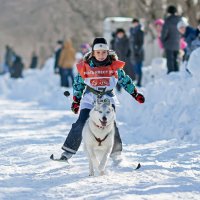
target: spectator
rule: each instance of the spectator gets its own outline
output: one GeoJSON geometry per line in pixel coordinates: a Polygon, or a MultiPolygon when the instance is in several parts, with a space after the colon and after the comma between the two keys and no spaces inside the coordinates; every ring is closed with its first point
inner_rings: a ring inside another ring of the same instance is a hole
{"type": "Polygon", "coordinates": [[[4,62],[4,72],[6,72],[10,71],[10,69],[12,66],[16,56],[14,51],[10,46],[6,45],[6,50],[4,60],[5,64],[4,62]]]}
{"type": "Polygon", "coordinates": [[[89,44],[87,43],[83,43],[82,45],[81,43],[80,49],[81,47],[81,52],[83,56],[91,50],[91,48],[89,44]]]}
{"type": "Polygon", "coordinates": [[[58,45],[55,51],[55,58],[54,67],[54,71],[55,73],[59,73],[59,65],[58,64],[60,56],[61,51],[63,47],[63,41],[59,40],[58,39],[57,44],[58,45]]]}
{"type": "Polygon", "coordinates": [[[4,63],[0,63],[0,75],[2,75],[6,73],[5,64],[4,63]]]}
{"type": "Polygon", "coordinates": [[[184,39],[187,44],[185,56],[185,60],[188,60],[191,52],[191,48],[192,42],[193,41],[196,39],[199,34],[199,29],[194,29],[193,27],[189,26],[189,25],[186,21],[182,20],[177,24],[177,28],[180,33],[184,39]]]}
{"type": "MultiPolygon", "coordinates": [[[[81,51],[76,53],[75,56],[76,63],[78,63],[82,61],[85,54],[88,54],[86,53],[90,52],[91,48],[89,44],[88,43],[84,43],[80,45],[80,49],[81,51]]],[[[76,68],[75,69],[75,73],[77,73],[76,68]]]]}
{"type": "Polygon", "coordinates": [[[140,24],[138,19],[133,19],[132,23],[133,25],[133,26],[130,30],[130,47],[132,51],[132,55],[134,70],[137,82],[136,85],[140,87],[141,86],[142,76],[142,68],[144,57],[144,51],[143,47],[144,41],[144,32],[143,32],[141,24],[140,24]]]}
{"type": "Polygon", "coordinates": [[[14,62],[11,67],[10,70],[10,74],[11,78],[21,78],[23,77],[22,74],[24,66],[24,65],[20,56],[17,55],[14,62]]]}
{"type": "Polygon", "coordinates": [[[114,32],[116,31],[112,32],[111,37],[112,35],[110,42],[110,48],[113,49],[114,49],[114,44],[116,36],[116,32],[114,32]]]}
{"type": "Polygon", "coordinates": [[[120,28],[116,30],[116,35],[115,39],[113,43],[113,49],[116,53],[117,54],[119,59],[125,62],[126,62],[126,61],[130,54],[129,41],[128,37],[127,37],[124,29],[120,28]]]}
{"type": "Polygon", "coordinates": [[[161,38],[165,51],[167,62],[168,73],[175,71],[179,71],[178,60],[178,55],[180,47],[180,34],[177,29],[177,25],[181,18],[181,17],[177,15],[177,11],[176,7],[171,5],[167,9],[167,13],[170,15],[166,17],[165,22],[162,29],[161,38]]]}
{"type": "Polygon", "coordinates": [[[32,54],[31,62],[30,67],[32,69],[33,69],[37,68],[38,62],[38,57],[34,51],[32,54]]]}
{"type": "Polygon", "coordinates": [[[73,66],[75,62],[75,50],[72,45],[72,43],[69,39],[68,41],[66,41],[62,50],[61,51],[59,61],[58,63],[60,68],[61,84],[61,86],[65,87],[69,87],[69,76],[71,79],[71,83],[73,83],[74,79],[73,70],[73,66]]]}
{"type": "Polygon", "coordinates": [[[160,19],[155,20],[155,22],[154,23],[157,35],[157,39],[159,48],[162,50],[163,50],[163,45],[161,39],[161,34],[164,23],[164,20],[159,18],[160,19]]]}
{"type": "Polygon", "coordinates": [[[196,39],[192,41],[191,46],[191,52],[200,47],[200,32],[199,34],[196,38],[196,39]]]}
{"type": "MultiPolygon", "coordinates": [[[[117,54],[119,59],[125,62],[126,62],[125,71],[129,76],[133,77],[133,72],[130,61],[130,48],[129,39],[126,34],[124,29],[120,28],[116,29],[115,38],[113,42],[113,49],[116,53],[117,54]]],[[[119,88],[117,84],[118,90],[119,88]]]]}

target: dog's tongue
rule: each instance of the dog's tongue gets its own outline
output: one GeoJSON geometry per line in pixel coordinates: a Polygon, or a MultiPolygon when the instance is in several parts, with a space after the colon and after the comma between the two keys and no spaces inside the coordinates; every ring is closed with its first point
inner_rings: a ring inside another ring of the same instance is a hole
{"type": "Polygon", "coordinates": [[[100,120],[102,126],[106,126],[107,122],[108,121],[102,121],[100,120]]]}
{"type": "Polygon", "coordinates": [[[102,126],[106,126],[107,122],[102,122],[102,126]]]}

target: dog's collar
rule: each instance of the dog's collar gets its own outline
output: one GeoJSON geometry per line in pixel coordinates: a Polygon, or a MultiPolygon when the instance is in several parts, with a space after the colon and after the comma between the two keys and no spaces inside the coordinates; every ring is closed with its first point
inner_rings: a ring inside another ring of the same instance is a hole
{"type": "Polygon", "coordinates": [[[99,128],[102,129],[103,129],[107,126],[101,126],[97,125],[94,121],[94,125],[99,128]]]}
{"type": "Polygon", "coordinates": [[[98,138],[94,135],[95,138],[98,143],[99,143],[98,146],[101,146],[101,144],[104,140],[105,141],[109,134],[107,134],[103,139],[99,138],[98,138]]]}

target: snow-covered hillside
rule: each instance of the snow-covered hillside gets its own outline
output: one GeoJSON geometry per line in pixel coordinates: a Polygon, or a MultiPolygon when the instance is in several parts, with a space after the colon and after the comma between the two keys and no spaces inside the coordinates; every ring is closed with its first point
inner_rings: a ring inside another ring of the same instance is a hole
{"type": "MultiPolygon", "coordinates": [[[[67,98],[63,95],[64,88],[59,88],[59,77],[53,74],[52,59],[49,59],[42,70],[26,70],[23,79],[13,80],[6,75],[0,77],[0,139],[1,143],[0,150],[0,199],[4,200],[59,199],[121,199],[125,200],[140,199],[165,199],[199,199],[200,195],[200,125],[199,121],[200,111],[199,101],[200,97],[200,81],[198,77],[200,62],[198,56],[192,56],[189,66],[192,76],[183,70],[179,73],[172,73],[166,76],[163,71],[151,67],[145,69],[146,79],[149,83],[139,90],[143,92],[146,98],[145,104],[139,105],[128,93],[117,94],[120,104],[117,108],[117,121],[123,142],[123,151],[124,163],[117,167],[110,161],[107,168],[107,176],[88,177],[88,162],[82,147],[71,160],[71,165],[50,161],[49,156],[53,153],[58,157],[62,151],[60,149],[72,124],[78,117],[70,111],[71,97],[67,98]],[[135,172],[134,167],[139,161],[143,167],[135,172]],[[153,74],[155,78],[149,82],[153,74]]],[[[200,55],[199,51],[195,54],[200,55]]]]}

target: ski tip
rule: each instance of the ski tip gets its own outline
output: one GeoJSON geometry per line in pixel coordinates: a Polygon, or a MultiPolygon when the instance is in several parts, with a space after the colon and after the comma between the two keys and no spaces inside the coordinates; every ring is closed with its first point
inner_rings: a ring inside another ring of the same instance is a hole
{"type": "Polygon", "coordinates": [[[52,159],[54,159],[54,155],[52,154],[50,157],[50,159],[54,160],[52,159]]]}
{"type": "Polygon", "coordinates": [[[136,170],[140,168],[141,168],[141,164],[139,162],[137,166],[135,169],[136,170]]]}
{"type": "Polygon", "coordinates": [[[70,92],[69,91],[65,91],[64,94],[66,97],[70,96],[70,92]]]}

